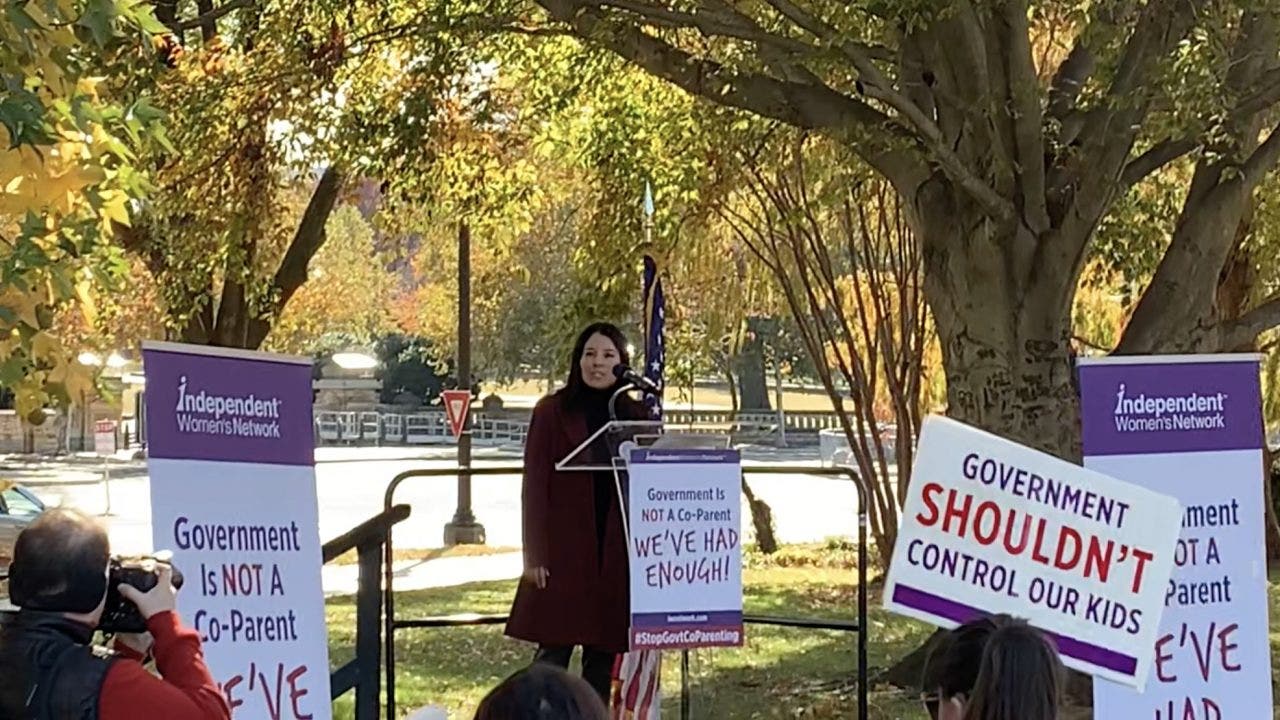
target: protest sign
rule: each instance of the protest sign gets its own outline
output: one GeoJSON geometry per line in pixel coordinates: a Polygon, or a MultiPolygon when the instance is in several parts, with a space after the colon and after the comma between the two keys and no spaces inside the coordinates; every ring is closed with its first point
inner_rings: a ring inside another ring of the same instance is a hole
{"type": "Polygon", "coordinates": [[[1264,530],[1264,436],[1261,408],[1259,357],[1249,355],[1129,357],[1082,360],[1080,370],[1085,465],[1115,477],[1177,497],[1184,508],[1172,575],[1162,594],[1166,606],[1153,646],[1153,676],[1143,692],[1106,682],[1095,684],[1095,716],[1100,719],[1211,720],[1272,717],[1272,694],[1264,530]]]}
{"type": "Polygon", "coordinates": [[[207,663],[232,709],[233,718],[287,720],[331,718],[329,675],[315,484],[310,360],[243,351],[156,343],[144,346],[153,540],[157,549],[173,550],[175,564],[188,579],[178,596],[179,612],[201,634],[207,663]]]}
{"type": "Polygon", "coordinates": [[[1173,558],[1180,507],[1175,499],[1117,480],[945,418],[931,416],[925,420],[884,594],[886,608],[948,628],[982,615],[1004,613],[1025,619],[1053,637],[1065,664],[1081,671],[1138,687],[1144,683],[1173,558]]]}
{"type": "Polygon", "coordinates": [[[737,450],[635,449],[628,454],[629,495],[628,510],[631,610],[631,649],[672,649],[742,645],[743,636],[740,524],[741,518],[741,464],[737,450]]]}

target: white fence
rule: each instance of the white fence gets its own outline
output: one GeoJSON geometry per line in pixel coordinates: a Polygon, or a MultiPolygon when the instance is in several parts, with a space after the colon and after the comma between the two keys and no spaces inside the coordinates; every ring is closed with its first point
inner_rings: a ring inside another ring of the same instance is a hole
{"type": "MultiPolygon", "coordinates": [[[[401,413],[382,411],[316,411],[315,424],[317,443],[324,445],[414,445],[452,444],[456,442],[443,411],[401,413]]],[[[778,433],[778,415],[774,412],[712,410],[706,411],[669,410],[665,418],[668,426],[679,429],[731,434],[739,442],[770,442],[778,433]]],[[[510,412],[495,417],[478,410],[471,415],[472,442],[497,445],[524,444],[529,421],[512,417],[510,412]]],[[[788,442],[816,442],[821,430],[825,448],[834,427],[839,427],[835,414],[805,412],[784,414],[788,442]]]]}
{"type": "MultiPolygon", "coordinates": [[[[316,438],[319,444],[330,445],[356,444],[373,445],[413,445],[452,444],[456,442],[444,412],[392,413],[382,412],[318,411],[315,415],[316,438]]],[[[488,417],[481,413],[472,413],[472,441],[496,444],[523,444],[527,430],[528,422],[488,417]]]]}

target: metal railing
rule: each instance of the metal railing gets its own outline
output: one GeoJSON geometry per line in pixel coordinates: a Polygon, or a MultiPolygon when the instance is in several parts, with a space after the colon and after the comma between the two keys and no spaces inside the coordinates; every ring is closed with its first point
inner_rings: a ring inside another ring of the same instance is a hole
{"type": "MultiPolygon", "coordinates": [[[[819,630],[830,630],[855,633],[858,668],[856,672],[858,717],[864,719],[868,717],[867,672],[867,504],[872,498],[870,486],[851,468],[815,468],[811,466],[747,466],[742,468],[744,475],[804,474],[852,481],[858,498],[857,521],[857,602],[854,621],[744,614],[744,623],[819,630]]],[[[383,552],[384,627],[387,717],[396,718],[396,667],[395,634],[397,630],[420,628],[442,628],[500,624],[508,620],[505,614],[468,614],[402,619],[396,617],[393,562],[394,548],[392,528],[388,527],[383,552]]],[[[388,485],[384,495],[384,509],[393,509],[396,490],[407,480],[420,479],[521,475],[524,469],[518,465],[490,467],[460,467],[411,470],[397,474],[388,485]]],[[[687,720],[689,716],[688,653],[682,653],[681,671],[681,717],[687,720]]]]}
{"type": "Polygon", "coordinates": [[[358,581],[356,597],[356,623],[355,658],[331,673],[331,701],[355,689],[355,720],[377,720],[380,716],[381,644],[382,640],[380,622],[383,611],[380,572],[383,545],[389,540],[394,525],[409,517],[411,511],[408,505],[393,506],[322,546],[322,562],[327,564],[350,550],[356,549],[358,558],[358,581]]]}

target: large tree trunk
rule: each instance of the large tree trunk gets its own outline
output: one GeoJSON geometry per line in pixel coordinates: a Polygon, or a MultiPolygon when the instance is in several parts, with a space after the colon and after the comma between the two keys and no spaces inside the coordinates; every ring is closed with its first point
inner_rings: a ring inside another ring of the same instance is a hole
{"type": "Polygon", "coordinates": [[[771,406],[766,371],[763,336],[753,328],[752,320],[747,319],[745,338],[734,361],[739,383],[739,409],[745,411],[771,410],[771,406]]]}
{"type": "MultiPolygon", "coordinates": [[[[996,222],[977,213],[964,222],[953,214],[954,204],[944,198],[916,206],[912,222],[921,237],[925,253],[925,293],[937,326],[947,381],[948,417],[1069,460],[1080,460],[1079,401],[1073,377],[1073,354],[1070,342],[1071,315],[1070,294],[1063,294],[1062,278],[1055,282],[1018,281],[1018,272],[995,249],[1027,242],[1026,227],[1001,233],[996,222]],[[955,228],[967,229],[966,242],[955,242],[955,228]]],[[[885,670],[881,680],[900,687],[919,687],[926,659],[941,632],[885,670]]],[[[1073,676],[1071,694],[1077,701],[1088,699],[1088,684],[1073,676]]]]}

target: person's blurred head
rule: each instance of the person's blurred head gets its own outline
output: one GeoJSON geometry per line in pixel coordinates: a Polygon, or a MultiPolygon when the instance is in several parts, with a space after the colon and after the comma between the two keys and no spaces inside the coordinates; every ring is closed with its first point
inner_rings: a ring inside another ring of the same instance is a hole
{"type": "Polygon", "coordinates": [[[567,393],[571,399],[577,399],[586,389],[607,390],[616,386],[619,382],[613,374],[613,368],[618,365],[629,365],[630,361],[626,337],[618,327],[609,323],[600,322],[591,324],[581,332],[575,343],[570,370],[566,385],[567,393]]]}
{"type": "Polygon", "coordinates": [[[77,510],[57,508],[46,511],[20,533],[16,542],[8,579],[10,602],[21,609],[59,612],[92,627],[96,627],[103,611],[107,590],[110,545],[106,529],[93,518],[77,510]]]}
{"type": "Polygon", "coordinates": [[[1065,672],[1056,649],[1043,633],[1020,620],[1011,620],[990,634],[973,693],[963,720],[1057,720],[1065,672]]]}
{"type": "Polygon", "coordinates": [[[548,663],[535,664],[512,675],[488,694],[479,705],[473,720],[607,720],[607,711],[599,696],[584,680],[548,663]]]}
{"type": "Polygon", "coordinates": [[[985,647],[990,636],[1006,618],[1002,616],[976,618],[955,628],[943,635],[926,660],[923,676],[924,703],[933,720],[960,720],[963,716],[966,704],[975,686],[985,647]]]}

